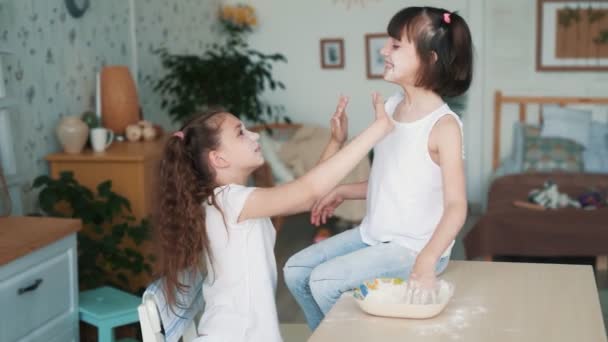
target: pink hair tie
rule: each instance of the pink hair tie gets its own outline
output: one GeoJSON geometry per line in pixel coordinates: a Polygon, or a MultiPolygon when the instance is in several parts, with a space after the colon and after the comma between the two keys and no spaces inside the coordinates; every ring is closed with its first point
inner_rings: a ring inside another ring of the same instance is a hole
{"type": "Polygon", "coordinates": [[[446,12],[446,13],[443,14],[443,20],[446,24],[450,24],[451,22],[451,13],[446,12]]]}
{"type": "Polygon", "coordinates": [[[177,131],[173,133],[173,136],[177,137],[182,140],[184,139],[184,133],[181,131],[177,131]]]}

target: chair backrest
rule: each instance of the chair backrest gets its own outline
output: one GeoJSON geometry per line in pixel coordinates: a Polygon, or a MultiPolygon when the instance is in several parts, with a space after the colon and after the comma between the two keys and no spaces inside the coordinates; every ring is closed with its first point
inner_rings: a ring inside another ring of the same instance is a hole
{"type": "MultiPolygon", "coordinates": [[[[161,320],[157,306],[152,296],[144,296],[143,301],[138,307],[138,313],[142,334],[143,342],[165,342],[165,337],[162,332],[161,320]]],[[[188,342],[193,341],[197,336],[195,321],[189,321],[182,336],[182,342],[188,342]]]]}

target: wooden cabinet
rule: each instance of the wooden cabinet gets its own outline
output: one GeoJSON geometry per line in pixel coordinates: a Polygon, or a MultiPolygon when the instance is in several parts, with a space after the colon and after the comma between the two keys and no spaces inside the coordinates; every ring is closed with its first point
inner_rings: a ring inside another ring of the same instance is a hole
{"type": "Polygon", "coordinates": [[[0,217],[0,341],[78,341],[78,298],[76,232],[82,227],[79,220],[69,219],[26,217],[0,217]]]}
{"type": "MultiPolygon", "coordinates": [[[[133,215],[138,221],[151,215],[154,207],[155,193],[157,186],[157,172],[164,145],[165,139],[161,138],[150,142],[115,142],[104,152],[96,153],[87,148],[81,154],[74,154],[58,153],[49,155],[45,158],[49,163],[51,177],[57,178],[62,171],[72,171],[76,180],[82,185],[96,192],[96,187],[101,183],[108,180],[112,180],[112,191],[127,198],[130,202],[133,215]]],[[[129,276],[129,288],[134,291],[146,286],[153,281],[152,277],[144,273],[129,276]]],[[[129,244],[144,256],[153,254],[153,245],[149,240],[136,247],[129,244]]]]}
{"type": "Polygon", "coordinates": [[[81,184],[95,192],[97,185],[106,180],[112,180],[112,191],[125,197],[130,201],[133,214],[138,220],[151,214],[155,197],[154,192],[156,188],[156,175],[164,144],[164,138],[150,142],[114,142],[105,152],[95,153],[88,149],[79,154],[54,153],[45,157],[49,164],[51,177],[56,178],[63,171],[72,171],[76,180],[81,184]]]}

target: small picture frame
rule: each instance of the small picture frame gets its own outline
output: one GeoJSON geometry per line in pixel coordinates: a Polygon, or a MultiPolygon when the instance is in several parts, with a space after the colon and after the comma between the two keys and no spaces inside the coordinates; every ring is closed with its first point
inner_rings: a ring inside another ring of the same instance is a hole
{"type": "Polygon", "coordinates": [[[379,79],[383,78],[384,70],[384,57],[382,56],[380,51],[385,44],[389,36],[385,33],[370,33],[365,35],[365,45],[366,65],[367,79],[379,79]]]}
{"type": "Polygon", "coordinates": [[[344,40],[340,38],[329,38],[325,39],[320,39],[320,53],[321,69],[343,69],[345,64],[344,49],[344,40]]]}

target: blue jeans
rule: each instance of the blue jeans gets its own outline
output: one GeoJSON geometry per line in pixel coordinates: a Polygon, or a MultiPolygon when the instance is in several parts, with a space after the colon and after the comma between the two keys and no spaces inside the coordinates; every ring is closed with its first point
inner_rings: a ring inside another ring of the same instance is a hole
{"type": "MultiPolygon", "coordinates": [[[[359,228],[354,228],[313,245],[293,255],[286,263],[283,270],[286,284],[304,312],[310,329],[314,331],[323,318],[343,293],[357,287],[365,281],[379,277],[396,277],[407,279],[415,263],[417,252],[392,242],[383,243],[371,246],[365,243],[361,239],[359,228]]],[[[449,261],[449,256],[440,258],[435,269],[438,274],[444,271],[449,261]]]]}

